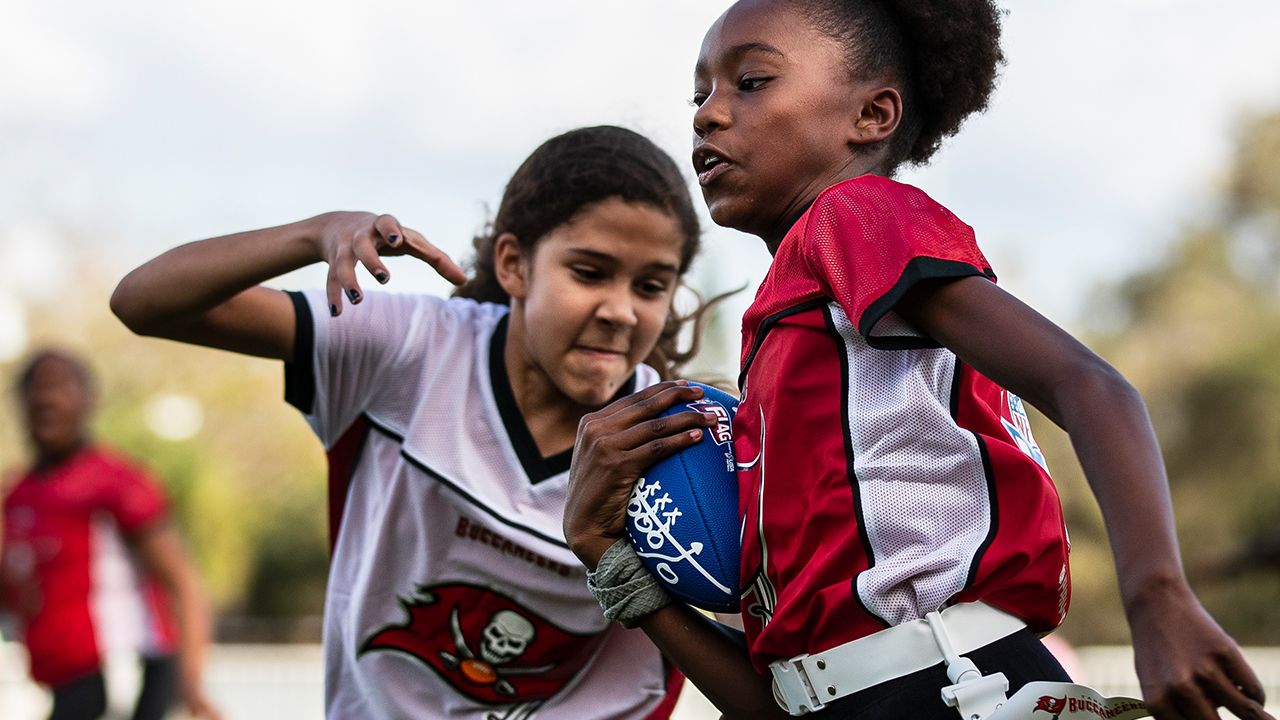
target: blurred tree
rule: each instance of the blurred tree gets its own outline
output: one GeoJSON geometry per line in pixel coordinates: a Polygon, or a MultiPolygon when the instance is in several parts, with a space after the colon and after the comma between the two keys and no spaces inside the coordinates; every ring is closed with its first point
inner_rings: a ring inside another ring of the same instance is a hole
{"type": "MultiPolygon", "coordinates": [[[[1095,317],[1098,327],[1090,343],[1130,378],[1146,399],[1166,457],[1184,559],[1192,583],[1208,608],[1230,633],[1246,644],[1280,644],[1280,563],[1275,552],[1280,505],[1280,112],[1256,117],[1243,127],[1231,177],[1212,220],[1187,230],[1158,263],[1108,292],[1095,317]]],[[[1044,445],[1063,493],[1073,540],[1074,601],[1064,632],[1075,642],[1125,642],[1127,636],[1100,518],[1064,435],[1042,419],[1044,445]]]]}

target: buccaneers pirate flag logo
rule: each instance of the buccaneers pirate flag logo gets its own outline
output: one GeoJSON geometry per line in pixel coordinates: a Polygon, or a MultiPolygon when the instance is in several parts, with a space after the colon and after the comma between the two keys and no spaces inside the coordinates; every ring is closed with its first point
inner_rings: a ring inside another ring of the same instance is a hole
{"type": "Polygon", "coordinates": [[[373,633],[364,643],[359,654],[387,650],[403,652],[423,662],[459,692],[479,702],[494,705],[543,701],[555,695],[584,667],[600,643],[602,634],[575,634],[553,625],[550,621],[490,589],[464,584],[418,586],[415,597],[399,599],[408,616],[406,623],[387,626],[373,633]]]}
{"type": "Polygon", "coordinates": [[[1039,711],[1044,711],[1052,714],[1054,720],[1058,720],[1059,716],[1067,707],[1066,697],[1055,697],[1044,695],[1039,698],[1032,712],[1039,711]]]}

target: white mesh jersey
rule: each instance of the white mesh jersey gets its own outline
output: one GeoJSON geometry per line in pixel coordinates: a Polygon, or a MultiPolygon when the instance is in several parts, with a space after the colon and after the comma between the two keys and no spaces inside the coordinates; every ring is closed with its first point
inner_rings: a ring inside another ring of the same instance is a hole
{"type": "MultiPolygon", "coordinates": [[[[643,633],[607,623],[587,589],[584,570],[568,548],[561,532],[570,453],[543,459],[517,410],[502,362],[507,307],[423,296],[372,293],[337,318],[329,318],[324,292],[292,293],[298,328],[294,362],[286,366],[286,399],[301,409],[328,451],[330,463],[330,526],[333,551],[325,605],[326,706],[328,718],[473,718],[477,720],[526,720],[534,718],[667,718],[680,684],[643,633]]],[[[658,381],[656,371],[642,364],[620,392],[627,393],[658,381]]]]}

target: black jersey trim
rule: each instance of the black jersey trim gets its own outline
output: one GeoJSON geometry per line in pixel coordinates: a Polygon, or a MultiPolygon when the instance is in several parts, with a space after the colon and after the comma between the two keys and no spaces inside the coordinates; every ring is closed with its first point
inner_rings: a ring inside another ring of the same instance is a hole
{"type": "Polygon", "coordinates": [[[295,316],[295,334],[292,361],[284,363],[284,400],[308,416],[314,412],[316,382],[314,371],[314,330],[313,317],[308,303],[303,293],[290,290],[287,294],[292,302],[295,316]]]}
{"type": "Polygon", "coordinates": [[[779,321],[790,316],[811,310],[825,307],[830,300],[824,298],[817,298],[782,310],[767,317],[761,322],[754,339],[753,344],[743,365],[738,378],[738,384],[739,390],[743,387],[750,367],[766,336],[779,321]]]}
{"type": "Polygon", "coordinates": [[[987,446],[981,435],[966,429],[960,424],[958,416],[961,390],[963,379],[964,363],[957,357],[953,357],[953,369],[949,400],[951,417],[956,426],[972,435],[979,449],[987,489],[988,503],[989,525],[988,533],[973,554],[964,587],[967,588],[973,585],[982,559],[994,540],[998,530],[998,502],[994,471],[987,446]]]}
{"type": "Polygon", "coordinates": [[[933,339],[889,336],[885,337],[872,337],[871,331],[877,323],[897,305],[910,289],[921,281],[933,279],[956,279],[972,276],[982,276],[994,280],[995,276],[990,268],[980,268],[964,262],[930,257],[917,257],[909,261],[895,284],[883,295],[866,308],[857,322],[858,331],[874,349],[915,349],[940,347],[933,339]]]}
{"type": "Polygon", "coordinates": [[[981,562],[996,536],[999,523],[998,501],[994,473],[986,443],[980,435],[973,433],[979,449],[986,481],[988,497],[988,511],[990,520],[988,533],[973,555],[970,568],[965,583],[965,588],[971,587],[975,580],[981,562]]]}
{"type": "MultiPolygon", "coordinates": [[[[536,484],[569,470],[572,458],[572,448],[548,457],[542,456],[516,402],[505,367],[505,349],[509,315],[501,318],[495,327],[490,343],[489,367],[493,396],[511,444],[530,482],[536,484]]],[[[636,374],[632,373],[611,401],[633,393],[637,380],[636,374]]]]}
{"type": "Polygon", "coordinates": [[[949,410],[952,420],[959,426],[958,418],[960,397],[960,389],[963,378],[963,362],[957,357],[952,354],[953,360],[953,370],[949,401],[949,410]]]}
{"type": "Polygon", "coordinates": [[[866,605],[862,599],[857,587],[859,575],[875,566],[875,554],[866,531],[865,515],[863,511],[859,483],[855,468],[855,457],[852,442],[852,420],[849,413],[850,379],[852,372],[851,361],[844,336],[835,325],[831,307],[832,303],[823,303],[822,311],[825,324],[833,339],[841,364],[841,410],[842,438],[846,459],[846,473],[849,481],[859,540],[867,560],[867,569],[853,573],[849,585],[853,601],[870,617],[877,618],[887,629],[891,624],[866,605]]]}
{"type": "Polygon", "coordinates": [[[569,549],[568,543],[562,538],[556,538],[545,534],[540,531],[512,520],[503,516],[464,489],[457,483],[430,467],[426,463],[410,454],[404,445],[404,436],[365,413],[364,417],[372,429],[393,440],[400,446],[400,455],[414,467],[459,496],[490,517],[507,526],[521,531],[562,548],[569,549]]]}

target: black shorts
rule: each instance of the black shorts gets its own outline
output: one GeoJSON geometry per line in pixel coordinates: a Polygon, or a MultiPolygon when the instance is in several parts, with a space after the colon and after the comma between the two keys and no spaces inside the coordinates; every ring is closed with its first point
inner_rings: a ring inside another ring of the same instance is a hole
{"type": "MultiPolygon", "coordinates": [[[[142,684],[131,720],[162,720],[174,704],[176,697],[178,676],[176,659],[171,656],[142,658],[142,684]]],[[[48,720],[97,720],[105,714],[107,707],[106,687],[103,675],[99,672],[52,688],[53,707],[48,720]]]]}
{"type": "MultiPolygon", "coordinates": [[[[829,704],[823,711],[806,716],[818,720],[960,720],[957,709],[945,705],[940,696],[941,688],[952,684],[942,663],[935,666],[865,689],[829,704]]],[[[1009,682],[1009,696],[1031,681],[1071,681],[1067,673],[1034,633],[1024,628],[995,642],[965,654],[985,676],[1002,671],[1009,682]]]]}

